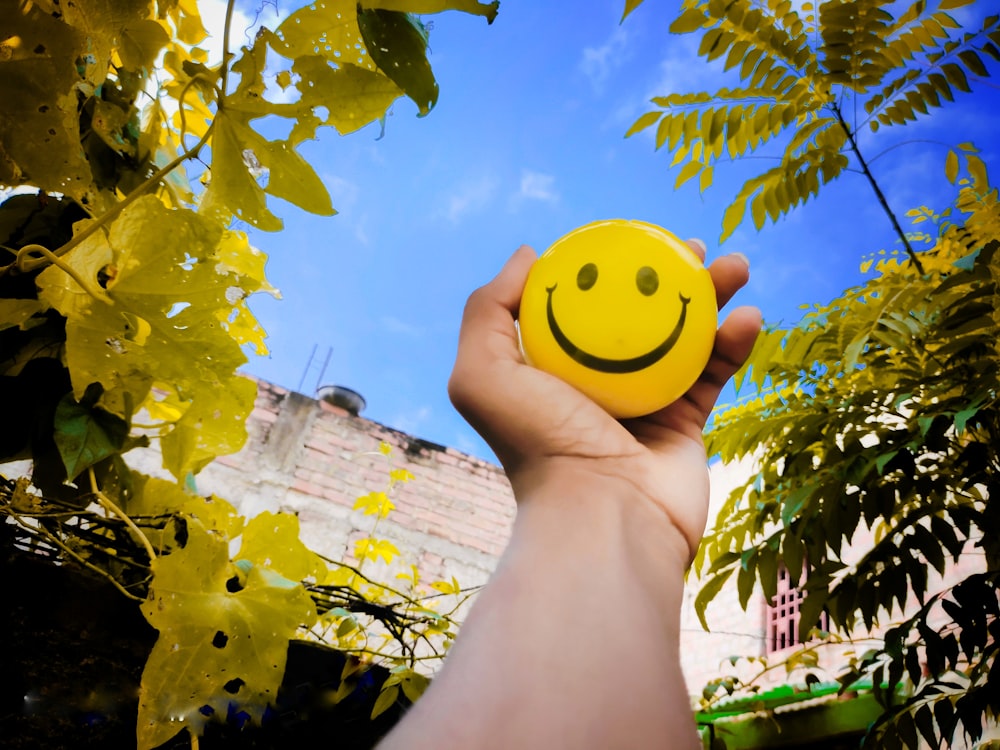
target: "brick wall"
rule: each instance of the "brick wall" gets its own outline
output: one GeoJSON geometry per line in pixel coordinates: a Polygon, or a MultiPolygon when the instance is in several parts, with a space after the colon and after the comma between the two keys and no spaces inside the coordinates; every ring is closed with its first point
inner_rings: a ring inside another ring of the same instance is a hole
{"type": "MultiPolygon", "coordinates": [[[[479,586],[488,580],[509,537],[515,506],[509,483],[499,467],[449,448],[430,443],[316,400],[260,381],[256,405],[247,423],[249,438],[241,453],[219,459],[197,476],[198,491],[217,494],[233,503],[247,517],[266,510],[296,513],[300,519],[303,540],[313,549],[333,559],[350,559],[355,540],[371,532],[373,517],[351,509],[357,497],[386,487],[390,468],[378,447],[383,440],[392,447],[392,467],[410,470],[415,480],[397,485],[392,496],[396,508],[379,526],[377,536],[390,539],[401,550],[404,562],[417,564],[425,581],[456,578],[463,587],[479,586]]],[[[708,680],[730,670],[727,659],[732,655],[762,655],[765,651],[765,603],[760,593],[753,593],[746,612],[739,606],[734,576],[708,607],[709,632],[703,630],[692,608],[698,581],[689,583],[682,613],[682,664],[690,691],[697,694],[708,680]]],[[[749,475],[751,464],[712,465],[710,519],[731,491],[749,475]]],[[[152,448],[129,453],[130,465],[149,473],[163,475],[159,454],[152,448]]],[[[949,577],[966,574],[981,561],[970,553],[949,577]]],[[[790,681],[784,670],[773,670],[765,683],[790,681]]],[[[845,649],[841,645],[830,652],[831,663],[842,664],[845,649]]],[[[855,550],[864,549],[871,539],[857,538],[855,550]]]]}
{"type": "MultiPolygon", "coordinates": [[[[351,509],[357,497],[387,488],[390,465],[378,448],[383,441],[391,446],[391,467],[409,470],[416,477],[410,482],[396,484],[391,496],[396,508],[379,524],[377,536],[390,539],[403,553],[406,563],[417,563],[425,580],[457,578],[464,588],[485,583],[507,541],[515,511],[511,488],[501,469],[485,461],[416,438],[312,398],[260,381],[255,407],[247,422],[248,442],[240,453],[216,460],[197,476],[198,492],[216,494],[232,502],[247,517],[266,510],[296,513],[300,519],[303,540],[313,549],[333,559],[350,558],[355,540],[370,533],[374,517],[351,509]]],[[[130,453],[130,464],[143,471],[163,475],[158,454],[153,448],[130,453]]]]}

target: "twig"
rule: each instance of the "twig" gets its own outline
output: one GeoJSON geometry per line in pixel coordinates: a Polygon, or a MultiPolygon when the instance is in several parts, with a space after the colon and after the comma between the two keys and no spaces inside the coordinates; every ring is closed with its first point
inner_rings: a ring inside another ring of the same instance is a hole
{"type": "Polygon", "coordinates": [[[28,244],[18,250],[15,262],[18,268],[23,268],[30,254],[35,253],[40,255],[68,275],[90,296],[96,300],[109,305],[113,303],[107,298],[96,294],[87,284],[83,278],[68,264],[63,261],[55,254],[47,248],[39,244],[28,244]]]}
{"type": "Polygon", "coordinates": [[[144,598],[136,596],[123,587],[111,574],[92,564],[67,546],[48,530],[40,527],[34,528],[29,525],[12,509],[5,511],[23,528],[34,533],[39,533],[50,542],[54,544],[77,562],[93,572],[108,580],[121,593],[129,599],[139,602],[145,601],[144,598]]]}
{"type": "MultiPolygon", "coordinates": [[[[196,145],[181,154],[155,173],[120,202],[110,209],[57,250],[49,252],[56,256],[63,256],[113,221],[121,212],[163,179],[168,174],[189,158],[195,158],[209,138],[215,125],[214,119],[196,145]]],[[[14,268],[23,273],[29,272],[51,261],[46,257],[39,259],[26,259],[22,262],[19,260],[0,268],[0,276],[14,268]]]]}
{"type": "Polygon", "coordinates": [[[92,491],[100,504],[108,511],[119,517],[134,534],[136,534],[149,556],[151,562],[157,558],[154,548],[144,533],[124,511],[123,511],[101,491],[97,484],[96,477],[92,466],[88,470],[92,491]]]}
{"type": "Polygon", "coordinates": [[[911,246],[896,217],[890,207],[886,198],[870,170],[868,165],[859,149],[853,133],[847,124],[838,105],[834,102],[831,106],[848,140],[853,151],[880,204],[891,222],[904,247],[907,254],[920,274],[924,275],[924,269],[917,255],[911,246]]]}

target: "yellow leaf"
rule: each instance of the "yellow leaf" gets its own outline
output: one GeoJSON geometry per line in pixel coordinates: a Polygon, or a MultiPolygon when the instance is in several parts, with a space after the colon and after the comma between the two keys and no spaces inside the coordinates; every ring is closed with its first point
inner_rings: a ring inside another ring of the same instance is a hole
{"type": "Polygon", "coordinates": [[[621,20],[624,21],[627,16],[641,4],[644,0],[626,0],[625,6],[621,20]]]}
{"type": "Polygon", "coordinates": [[[702,193],[712,184],[713,170],[713,166],[709,165],[702,170],[700,177],[699,188],[702,193]]]}
{"type": "Polygon", "coordinates": [[[200,735],[209,716],[226,717],[232,700],[258,724],[269,702],[273,701],[284,673],[288,643],[301,625],[309,625],[316,619],[313,601],[301,585],[270,574],[258,566],[251,566],[240,590],[233,592],[228,582],[240,573],[229,561],[227,540],[190,520],[186,545],[152,561],[153,576],[149,597],[142,607],[143,615],[160,634],[144,668],[140,690],[137,735],[139,750],[157,747],[186,727],[194,736],[200,735]]]}
{"type": "Polygon", "coordinates": [[[326,567],[321,558],[304,544],[300,538],[300,526],[298,517],[292,514],[266,511],[250,519],[243,530],[240,550],[235,557],[239,560],[247,560],[256,565],[269,568],[291,580],[300,581],[310,578],[321,581],[325,576],[326,567]]]}
{"type": "Polygon", "coordinates": [[[949,150],[946,157],[945,171],[947,179],[953,184],[955,183],[957,179],[959,166],[957,154],[953,150],[949,150]]]}
{"type": "Polygon", "coordinates": [[[386,517],[395,507],[386,493],[374,491],[357,498],[352,509],[362,509],[365,515],[377,515],[379,519],[386,517]]]}
{"type": "Polygon", "coordinates": [[[723,219],[723,231],[720,237],[720,244],[732,234],[742,221],[745,213],[747,200],[746,196],[740,196],[726,209],[723,219]]]}
{"type": "Polygon", "coordinates": [[[973,180],[973,185],[977,191],[985,192],[989,186],[986,165],[979,157],[970,154],[966,156],[968,170],[973,180]]]}
{"type": "Polygon", "coordinates": [[[368,560],[376,561],[380,559],[387,563],[391,563],[400,553],[397,547],[389,541],[369,538],[365,538],[357,541],[355,545],[355,556],[359,561],[368,560]]]}
{"type": "Polygon", "coordinates": [[[29,327],[28,322],[32,316],[44,310],[45,306],[39,300],[23,299],[0,299],[0,330],[17,326],[23,329],[29,327]]]}
{"type": "Polygon", "coordinates": [[[407,482],[413,480],[414,476],[409,470],[396,468],[390,470],[390,481],[394,483],[397,482],[407,482]]]}
{"type": "Polygon", "coordinates": [[[455,588],[452,583],[445,581],[438,581],[431,584],[431,588],[444,594],[449,595],[458,593],[458,589],[455,588]]]}
{"type": "Polygon", "coordinates": [[[659,111],[651,111],[640,116],[626,132],[625,137],[628,137],[647,128],[659,120],[663,113],[659,111]]]}
{"type": "Polygon", "coordinates": [[[703,167],[702,163],[695,161],[690,161],[683,167],[676,180],[674,187],[675,189],[679,187],[698,173],[703,167]]]}
{"type": "Polygon", "coordinates": [[[383,688],[378,697],[373,707],[370,718],[374,720],[376,718],[394,705],[398,697],[400,689],[399,684],[394,684],[386,688],[383,688]]]}

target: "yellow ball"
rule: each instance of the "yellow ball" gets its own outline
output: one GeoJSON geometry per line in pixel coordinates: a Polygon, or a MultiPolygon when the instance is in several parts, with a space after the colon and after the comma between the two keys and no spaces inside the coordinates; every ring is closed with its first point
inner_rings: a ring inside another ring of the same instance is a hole
{"type": "Polygon", "coordinates": [[[704,265],[687,244],[660,227],[640,221],[611,220],[587,224],[558,239],[532,266],[521,300],[518,321],[522,350],[527,362],[568,382],[619,419],[654,413],[683,395],[697,380],[711,356],[717,324],[717,301],[714,285],[704,265]]]}

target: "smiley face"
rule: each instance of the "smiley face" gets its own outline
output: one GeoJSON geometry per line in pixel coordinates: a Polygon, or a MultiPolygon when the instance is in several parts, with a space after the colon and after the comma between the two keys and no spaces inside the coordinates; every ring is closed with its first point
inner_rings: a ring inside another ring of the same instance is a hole
{"type": "Polygon", "coordinates": [[[523,292],[519,314],[519,329],[525,360],[567,381],[618,418],[632,417],[654,412],[681,396],[700,375],[711,353],[717,321],[716,294],[708,272],[687,245],[665,230],[645,222],[615,220],[588,224],[557,240],[534,264],[523,292]]]}

